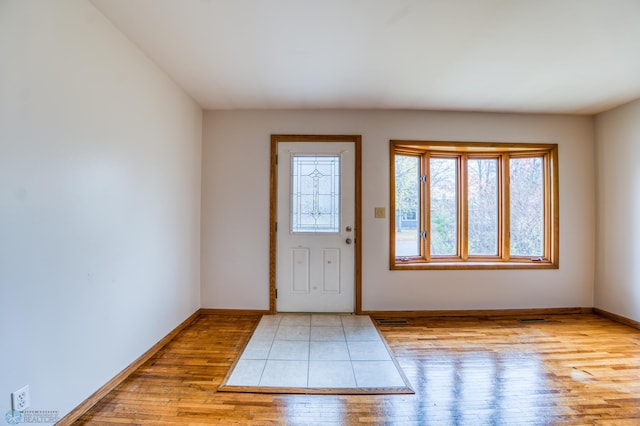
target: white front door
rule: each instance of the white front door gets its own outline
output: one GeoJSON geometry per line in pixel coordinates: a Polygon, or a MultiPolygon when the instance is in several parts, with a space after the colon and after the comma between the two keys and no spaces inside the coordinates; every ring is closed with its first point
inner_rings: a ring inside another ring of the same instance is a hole
{"type": "Polygon", "coordinates": [[[277,310],[281,312],[354,312],[355,284],[355,142],[278,142],[277,201],[277,275],[276,279],[277,297],[277,310]]]}

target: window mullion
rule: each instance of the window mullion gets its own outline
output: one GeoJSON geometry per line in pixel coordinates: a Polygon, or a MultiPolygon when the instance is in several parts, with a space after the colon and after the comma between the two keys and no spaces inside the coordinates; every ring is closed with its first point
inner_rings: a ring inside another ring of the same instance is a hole
{"type": "Polygon", "coordinates": [[[391,160],[389,165],[390,193],[390,206],[389,213],[390,223],[394,224],[389,230],[389,238],[390,242],[389,253],[390,266],[396,265],[396,236],[395,234],[396,230],[395,222],[396,224],[396,214],[395,210],[396,202],[396,174],[395,170],[396,166],[396,157],[397,153],[394,146],[391,144],[390,155],[391,160]]]}
{"type": "Polygon", "coordinates": [[[510,183],[509,162],[510,156],[506,153],[502,155],[502,175],[503,175],[501,204],[502,218],[502,259],[508,262],[510,258],[510,183]]]}
{"type": "Polygon", "coordinates": [[[504,221],[506,216],[505,205],[506,205],[505,198],[505,174],[504,174],[506,158],[505,154],[501,154],[498,159],[497,176],[498,203],[497,232],[498,232],[497,239],[498,239],[497,246],[497,254],[500,259],[504,259],[505,248],[504,250],[505,242],[505,229],[507,229],[504,221]]]}
{"type": "Polygon", "coordinates": [[[420,208],[422,209],[421,220],[421,226],[423,238],[421,238],[421,248],[423,256],[427,262],[431,261],[430,245],[431,235],[429,226],[431,218],[430,209],[430,170],[429,165],[430,161],[430,157],[429,153],[424,153],[421,157],[421,176],[425,177],[421,183],[421,199],[420,208]]]}
{"type": "Polygon", "coordinates": [[[559,234],[558,230],[559,224],[559,208],[558,204],[559,200],[558,190],[558,169],[557,146],[547,154],[548,162],[548,169],[547,169],[549,184],[548,188],[549,206],[549,222],[550,228],[548,231],[549,245],[548,260],[554,262],[556,266],[558,265],[559,247],[559,234]]]}
{"type": "Polygon", "coordinates": [[[543,155],[543,179],[544,185],[543,189],[544,209],[544,235],[543,254],[544,258],[549,259],[551,258],[551,250],[550,248],[551,244],[550,240],[551,236],[551,197],[550,193],[552,188],[550,176],[550,158],[549,154],[543,155]]]}
{"type": "Polygon", "coordinates": [[[468,155],[464,152],[459,158],[459,169],[458,200],[458,230],[458,253],[462,260],[464,261],[468,260],[468,180],[467,182],[468,176],[467,163],[468,155]]]}

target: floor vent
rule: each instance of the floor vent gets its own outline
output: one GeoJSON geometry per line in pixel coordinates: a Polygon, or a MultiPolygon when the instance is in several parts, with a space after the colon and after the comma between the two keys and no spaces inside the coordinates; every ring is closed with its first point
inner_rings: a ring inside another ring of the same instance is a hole
{"type": "Polygon", "coordinates": [[[543,318],[522,318],[524,319],[519,319],[519,322],[524,323],[531,323],[540,322],[544,322],[547,320],[543,318]]]}
{"type": "Polygon", "coordinates": [[[387,319],[378,319],[377,322],[381,325],[408,325],[408,321],[407,320],[387,319]]]}

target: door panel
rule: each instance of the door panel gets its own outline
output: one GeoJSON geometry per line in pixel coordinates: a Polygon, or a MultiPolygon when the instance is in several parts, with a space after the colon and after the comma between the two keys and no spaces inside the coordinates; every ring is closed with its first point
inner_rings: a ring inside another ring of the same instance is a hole
{"type": "Polygon", "coordinates": [[[278,142],[277,201],[277,264],[276,284],[278,292],[277,310],[283,312],[350,312],[354,311],[355,278],[355,142],[278,142]]]}
{"type": "Polygon", "coordinates": [[[292,272],[291,281],[291,292],[296,293],[310,293],[310,288],[309,284],[310,280],[310,267],[309,263],[310,256],[310,252],[309,248],[293,248],[291,251],[292,272]]]}
{"type": "Polygon", "coordinates": [[[328,293],[340,293],[340,249],[324,249],[323,264],[323,292],[328,293]]]}

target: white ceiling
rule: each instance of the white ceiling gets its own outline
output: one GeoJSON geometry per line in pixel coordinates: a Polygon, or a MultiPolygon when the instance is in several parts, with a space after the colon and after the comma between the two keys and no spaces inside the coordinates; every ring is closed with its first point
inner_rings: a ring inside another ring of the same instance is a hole
{"type": "Polygon", "coordinates": [[[640,97],[640,0],[92,0],[93,4],[205,109],[360,108],[575,113],[591,115],[640,97]]]}

